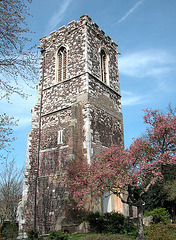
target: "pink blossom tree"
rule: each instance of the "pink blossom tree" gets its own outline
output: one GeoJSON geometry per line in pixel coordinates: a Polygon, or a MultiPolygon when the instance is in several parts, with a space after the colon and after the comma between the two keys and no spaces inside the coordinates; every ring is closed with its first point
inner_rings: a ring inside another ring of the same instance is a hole
{"type": "Polygon", "coordinates": [[[138,229],[138,239],[144,239],[143,222],[143,205],[145,204],[143,200],[143,195],[147,193],[151,186],[156,183],[163,180],[163,170],[165,166],[176,164],[176,117],[169,114],[164,115],[157,110],[154,111],[150,110],[145,110],[144,121],[148,126],[145,135],[133,141],[133,142],[129,148],[125,149],[121,146],[113,146],[108,150],[105,151],[94,160],[91,165],[86,164],[85,162],[81,164],[75,164],[75,167],[70,171],[70,175],[72,178],[72,182],[71,186],[74,200],[76,201],[79,207],[85,206],[86,199],[89,195],[89,201],[94,197],[98,197],[107,192],[113,193],[119,197],[123,203],[130,204],[128,205],[137,207],[138,229]],[[127,193],[127,197],[124,197],[124,193],[127,193]]]}

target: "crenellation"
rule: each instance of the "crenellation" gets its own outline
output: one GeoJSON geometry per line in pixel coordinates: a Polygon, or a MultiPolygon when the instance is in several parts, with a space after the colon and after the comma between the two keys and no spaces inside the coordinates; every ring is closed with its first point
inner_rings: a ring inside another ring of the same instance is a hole
{"type": "Polygon", "coordinates": [[[107,41],[111,41],[111,38],[110,37],[106,35],[105,38],[107,41]]]}
{"type": "Polygon", "coordinates": [[[55,30],[51,32],[50,35],[51,36],[56,35],[57,31],[55,30]]]}
{"type": "Polygon", "coordinates": [[[105,35],[105,32],[101,29],[98,30],[98,31],[100,35],[105,35]]]}
{"type": "Polygon", "coordinates": [[[93,21],[92,25],[95,29],[96,30],[100,29],[99,28],[99,26],[94,22],[93,21]]]}
{"type": "Polygon", "coordinates": [[[80,22],[84,22],[84,24],[86,19],[87,22],[91,22],[93,20],[86,14],[82,15],[79,19],[80,19],[80,22]]]}
{"type": "Polygon", "coordinates": [[[112,40],[111,39],[111,44],[116,50],[117,52],[117,49],[118,45],[112,40]]]}
{"type": "Polygon", "coordinates": [[[59,28],[59,32],[65,32],[65,31],[67,27],[64,25],[63,26],[59,28]]]}
{"type": "Polygon", "coordinates": [[[39,42],[44,42],[48,37],[49,36],[45,36],[39,39],[41,41],[39,42]]]}
{"type": "Polygon", "coordinates": [[[68,25],[70,28],[77,26],[76,25],[76,23],[74,19],[73,21],[69,22],[68,25]]]}

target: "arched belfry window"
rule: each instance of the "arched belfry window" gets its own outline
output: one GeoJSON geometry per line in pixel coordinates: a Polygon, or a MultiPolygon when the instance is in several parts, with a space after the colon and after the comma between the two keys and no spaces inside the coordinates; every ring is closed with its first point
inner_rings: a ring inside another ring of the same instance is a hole
{"type": "Polygon", "coordinates": [[[101,76],[101,81],[106,84],[109,84],[108,73],[108,57],[104,50],[102,49],[101,48],[100,55],[100,60],[101,76]]]}
{"type": "Polygon", "coordinates": [[[57,66],[56,67],[57,71],[56,75],[57,81],[58,82],[64,81],[66,78],[66,67],[67,57],[67,53],[66,48],[62,46],[58,51],[57,54],[57,63],[56,61],[57,66]]]}

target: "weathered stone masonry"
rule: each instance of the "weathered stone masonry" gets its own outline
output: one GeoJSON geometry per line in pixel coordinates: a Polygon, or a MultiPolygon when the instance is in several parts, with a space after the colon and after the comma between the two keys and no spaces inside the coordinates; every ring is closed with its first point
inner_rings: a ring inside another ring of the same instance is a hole
{"type": "Polygon", "coordinates": [[[41,55],[38,90],[37,102],[32,111],[32,126],[28,138],[26,169],[24,173],[24,181],[22,205],[23,215],[23,220],[21,228],[21,232],[25,232],[29,229],[33,228],[34,220],[34,197],[35,179],[37,172],[37,159],[39,126],[39,118],[43,61],[45,56],[44,77],[43,84],[41,114],[41,125],[39,171],[37,186],[37,230],[41,233],[46,233],[51,229],[60,229],[70,221],[65,213],[67,206],[69,194],[67,190],[65,179],[64,165],[73,159],[86,159],[90,164],[93,157],[104,148],[108,148],[113,144],[118,144],[123,141],[123,127],[117,57],[117,45],[85,14],[77,21],[70,22],[67,27],[63,26],[57,31],[52,32],[49,37],[41,38],[41,46],[45,46],[45,53],[41,55]],[[58,51],[61,47],[65,48],[67,53],[66,64],[66,80],[58,82],[56,75],[57,67],[56,60],[58,51]],[[107,57],[103,71],[101,70],[100,58],[102,48],[107,57]],[[102,82],[102,71],[106,76],[106,83],[102,82]]]}

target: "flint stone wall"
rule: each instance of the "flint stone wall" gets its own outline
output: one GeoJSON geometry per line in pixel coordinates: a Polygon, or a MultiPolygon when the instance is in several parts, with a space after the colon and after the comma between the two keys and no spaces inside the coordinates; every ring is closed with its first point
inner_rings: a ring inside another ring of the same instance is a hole
{"type": "MultiPolygon", "coordinates": [[[[93,158],[102,150],[109,147],[113,144],[118,144],[123,143],[123,123],[121,107],[121,101],[117,59],[117,45],[99,28],[97,24],[93,23],[87,15],[83,15],[78,22],[73,21],[69,23],[67,27],[63,26],[57,31],[52,32],[49,37],[45,37],[41,39],[41,46],[45,45],[45,54],[41,55],[37,101],[32,110],[32,124],[30,133],[28,135],[28,140],[26,164],[26,169],[24,173],[24,181],[22,204],[23,215],[22,230],[24,233],[33,228],[34,218],[35,180],[37,175],[37,229],[42,235],[53,229],[62,229],[62,227],[71,224],[78,224],[79,220],[73,209],[68,191],[67,178],[65,169],[70,161],[74,160],[91,162],[93,158]],[[57,51],[62,46],[66,47],[67,51],[67,69],[66,80],[58,83],[56,79],[56,61],[57,51]],[[100,77],[100,50],[104,48],[109,59],[109,86],[102,83],[100,77]],[[38,146],[39,126],[39,116],[41,95],[42,96],[41,117],[40,147],[38,146]],[[58,142],[58,133],[61,129],[63,139],[62,143],[58,142]],[[39,166],[37,166],[37,157],[39,149],[39,166]],[[44,72],[42,95],[41,93],[42,78],[44,72]]],[[[101,202],[95,207],[101,210],[101,202]]]]}

